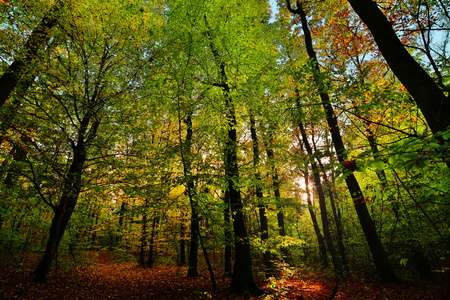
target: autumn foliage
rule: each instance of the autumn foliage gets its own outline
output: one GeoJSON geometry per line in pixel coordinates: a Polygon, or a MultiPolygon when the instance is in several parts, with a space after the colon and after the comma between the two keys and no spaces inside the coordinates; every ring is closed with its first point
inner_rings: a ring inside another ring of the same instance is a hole
{"type": "MultiPolygon", "coordinates": [[[[30,269],[0,269],[0,299],[44,300],[77,299],[235,299],[249,299],[244,296],[232,295],[228,289],[230,277],[218,276],[218,290],[212,290],[206,269],[200,269],[200,276],[194,277],[186,277],[187,267],[165,266],[157,266],[151,269],[139,267],[136,263],[119,263],[112,258],[111,253],[105,252],[92,252],[87,255],[91,258],[91,263],[82,267],[61,269],[47,282],[36,285],[29,280],[30,269]]],[[[336,283],[335,279],[318,270],[298,270],[294,272],[287,270],[285,274],[280,273],[280,280],[259,278],[259,282],[266,292],[262,299],[328,299],[336,283]]],[[[335,299],[432,299],[441,300],[445,298],[449,289],[433,283],[425,283],[418,285],[399,284],[395,285],[387,285],[377,284],[357,277],[353,277],[339,284],[335,299]]],[[[220,270],[215,271],[220,275],[220,270]]]]}
{"type": "Polygon", "coordinates": [[[346,161],[341,164],[347,169],[351,171],[356,171],[358,167],[357,166],[356,162],[352,160],[348,160],[350,161],[346,161]]]}
{"type": "Polygon", "coordinates": [[[450,122],[449,15],[448,1],[342,0],[310,1],[262,0],[107,0],[0,0],[0,299],[239,299],[265,291],[261,299],[329,299],[336,290],[335,299],[443,299],[449,282],[450,250],[450,122]]]}

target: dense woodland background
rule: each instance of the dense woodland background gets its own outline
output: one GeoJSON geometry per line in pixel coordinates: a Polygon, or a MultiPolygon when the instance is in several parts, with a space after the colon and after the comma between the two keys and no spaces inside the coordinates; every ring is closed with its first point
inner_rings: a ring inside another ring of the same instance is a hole
{"type": "Polygon", "coordinates": [[[39,1],[0,1],[0,218],[0,268],[33,268],[35,281],[47,281],[52,270],[84,265],[95,252],[110,251],[117,260],[138,262],[141,267],[188,265],[188,276],[197,276],[200,268],[208,268],[213,281],[218,272],[232,275],[231,291],[256,295],[261,293],[253,277],[278,276],[297,269],[322,268],[331,276],[344,279],[354,275],[384,282],[431,280],[445,285],[450,266],[450,178],[449,174],[450,8],[449,0],[323,1],[271,1],[123,0],[39,1]],[[363,13],[378,10],[381,22],[363,13]],[[391,37],[382,25],[393,29],[391,37]]]}

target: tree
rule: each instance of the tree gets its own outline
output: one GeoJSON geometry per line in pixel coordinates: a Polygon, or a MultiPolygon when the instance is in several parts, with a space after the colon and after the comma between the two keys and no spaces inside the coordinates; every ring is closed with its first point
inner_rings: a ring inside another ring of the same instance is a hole
{"type": "MultiPolygon", "coordinates": [[[[50,38],[51,29],[56,26],[60,13],[65,4],[61,1],[57,1],[50,9],[46,15],[31,33],[21,52],[14,60],[5,71],[0,78],[0,107],[3,106],[11,93],[17,85],[20,79],[27,76],[32,72],[34,63],[39,53],[46,45],[50,38]]],[[[31,82],[34,80],[30,78],[27,80],[31,82]]]]}
{"type": "Polygon", "coordinates": [[[325,194],[320,176],[319,169],[315,161],[312,160],[313,156],[313,151],[308,140],[307,134],[305,129],[303,123],[300,118],[302,117],[303,113],[301,108],[299,99],[298,98],[294,101],[296,102],[298,119],[297,122],[297,126],[299,127],[302,139],[302,142],[308,154],[311,158],[311,162],[310,162],[319,201],[322,222],[322,226],[327,247],[331,255],[331,257],[335,271],[338,276],[343,276],[343,268],[342,263],[339,258],[331,236],[330,227],[326,205],[325,194]]]}
{"type": "MultiPolygon", "coordinates": [[[[270,169],[270,174],[272,182],[273,190],[277,208],[277,216],[278,232],[280,237],[286,237],[285,221],[285,217],[283,212],[281,203],[280,182],[277,168],[275,166],[275,156],[273,146],[273,136],[272,136],[274,128],[273,129],[270,123],[269,127],[269,131],[266,143],[266,147],[267,157],[269,161],[270,169]]],[[[289,249],[285,247],[282,247],[281,250],[283,254],[283,259],[288,263],[290,262],[290,258],[289,249]]]]}
{"type": "MultiPolygon", "coordinates": [[[[259,141],[256,129],[256,123],[255,118],[252,112],[250,110],[250,129],[252,141],[253,159],[253,166],[255,169],[255,192],[258,204],[260,223],[261,239],[262,243],[267,242],[269,238],[268,225],[268,221],[266,213],[266,206],[264,202],[262,186],[261,175],[258,169],[260,166],[259,141]]],[[[266,277],[273,277],[274,275],[275,267],[273,263],[271,253],[269,249],[265,249],[263,255],[266,274],[266,277]]]]}
{"type": "Polygon", "coordinates": [[[353,201],[354,206],[357,213],[374,261],[377,269],[378,276],[382,282],[395,282],[398,280],[390,263],[386,252],[378,235],[372,219],[365,203],[365,198],[357,180],[353,173],[356,169],[352,166],[348,166],[351,162],[345,160],[345,147],[340,133],[336,115],[332,106],[331,101],[322,80],[322,77],[316,55],[313,47],[311,34],[308,25],[305,12],[301,3],[297,2],[297,9],[292,9],[289,0],[287,2],[289,11],[300,16],[302,27],[305,37],[305,46],[311,60],[313,76],[314,80],[318,87],[319,93],[326,116],[327,122],[339,162],[348,168],[350,171],[346,176],[345,180],[353,201]]]}
{"type": "Polygon", "coordinates": [[[188,276],[198,276],[197,269],[198,240],[200,233],[199,223],[198,204],[196,196],[195,186],[191,168],[191,148],[193,131],[192,124],[192,113],[188,113],[184,121],[187,127],[185,140],[184,142],[185,146],[181,148],[181,152],[180,154],[182,158],[184,175],[186,179],[186,188],[191,210],[190,240],[189,263],[188,276]]]}
{"type": "MultiPolygon", "coordinates": [[[[123,70],[127,60],[132,53],[135,40],[131,44],[122,36],[130,33],[127,29],[117,26],[123,17],[118,6],[114,14],[106,13],[103,6],[99,6],[91,10],[91,18],[97,22],[104,22],[105,30],[94,31],[89,23],[81,24],[74,19],[68,21],[64,26],[64,40],[67,36],[65,48],[58,48],[59,52],[55,52],[48,63],[55,69],[50,69],[48,73],[39,77],[43,80],[38,88],[42,90],[43,99],[31,98],[30,102],[36,104],[37,115],[49,122],[48,127],[56,126],[57,130],[70,145],[66,149],[68,169],[62,168],[56,171],[61,178],[59,200],[55,203],[45,193],[42,189],[45,184],[32,166],[31,171],[32,181],[42,198],[52,209],[54,213],[45,252],[39,264],[34,271],[34,281],[47,281],[51,264],[76,205],[81,191],[85,184],[83,180],[87,161],[93,155],[92,150],[96,142],[100,124],[112,122],[105,116],[118,110],[126,92],[130,92],[138,80],[137,71],[123,70]],[[122,55],[116,55],[119,48],[122,55]],[[120,79],[120,84],[114,83],[120,79]],[[49,111],[49,106],[54,111],[49,111]],[[114,35],[117,39],[111,39],[114,35]]],[[[135,59],[136,70],[140,70],[145,62],[135,59]]],[[[34,147],[39,149],[42,142],[28,139],[34,147]]],[[[126,10],[133,10],[129,8],[122,7],[126,10]]],[[[47,145],[50,149],[53,145],[47,145]]]]}
{"type": "MultiPolygon", "coordinates": [[[[299,15],[291,15],[284,5],[270,15],[267,1],[215,1],[204,3],[198,0],[136,1],[94,1],[65,2],[45,42],[2,107],[2,142],[0,146],[0,254],[8,264],[26,263],[31,254],[45,252],[36,280],[45,280],[51,262],[57,270],[79,262],[101,250],[145,267],[177,264],[189,250],[189,275],[203,275],[201,249],[212,281],[225,256],[225,274],[232,275],[230,288],[236,293],[260,294],[254,273],[280,276],[303,266],[327,266],[332,258],[336,272],[342,267],[337,252],[354,273],[372,278],[377,271],[386,282],[393,267],[400,274],[416,279],[428,276],[447,252],[449,231],[449,169],[441,162],[450,133],[431,135],[422,114],[379,52],[370,33],[346,0],[327,2],[300,2],[299,15]],[[274,269],[274,260],[290,257],[289,268],[274,269]],[[441,136],[441,145],[434,139],[441,136]]],[[[419,64],[428,59],[432,76],[444,92],[449,79],[446,53],[436,54],[431,34],[450,21],[444,1],[398,1],[377,2],[419,64]]],[[[21,54],[29,37],[56,1],[24,1],[0,2],[0,62],[3,73],[21,54]]]]}
{"type": "MultiPolygon", "coordinates": [[[[230,206],[232,214],[235,245],[235,258],[230,289],[236,293],[244,293],[250,295],[259,295],[263,293],[256,284],[253,277],[249,238],[244,219],[243,206],[238,184],[239,180],[239,172],[237,152],[237,132],[236,128],[237,124],[235,109],[231,95],[231,90],[225,69],[225,63],[222,59],[213,41],[214,39],[211,29],[209,27],[207,32],[210,42],[211,51],[218,69],[218,81],[216,85],[223,89],[224,97],[226,128],[227,135],[225,141],[224,158],[225,174],[229,196],[230,206]]],[[[208,22],[206,16],[204,21],[208,22]]]]}
{"type": "Polygon", "coordinates": [[[406,88],[413,98],[425,117],[432,132],[434,133],[446,131],[450,125],[450,98],[440,89],[438,85],[409,53],[396,34],[391,24],[378,6],[376,2],[368,0],[348,0],[355,11],[364,22],[372,34],[382,54],[394,73],[406,88]]]}
{"type": "MultiPolygon", "coordinates": [[[[238,155],[238,115],[236,107],[240,98],[240,93],[236,87],[246,82],[246,75],[247,71],[245,67],[248,60],[245,50],[253,48],[256,30],[261,30],[259,19],[253,16],[256,11],[246,9],[257,3],[247,4],[243,6],[232,2],[224,4],[221,10],[214,10],[204,15],[206,42],[211,55],[210,61],[213,63],[212,74],[208,74],[204,82],[215,87],[222,102],[221,110],[224,114],[223,133],[225,181],[229,195],[230,208],[232,216],[234,233],[235,258],[230,289],[236,293],[244,293],[250,295],[259,295],[263,293],[255,282],[253,276],[249,237],[244,218],[244,206],[241,195],[241,190],[245,187],[241,185],[238,155]],[[235,27],[235,22],[242,19],[251,20],[255,28],[248,32],[245,28],[235,27]],[[218,22],[219,15],[225,19],[223,23],[218,22]],[[223,9],[227,11],[223,15],[223,9]],[[223,31],[223,35],[217,35],[223,31]],[[244,37],[249,38],[245,42],[244,37]]],[[[257,7],[262,10],[262,6],[257,7]]]]}

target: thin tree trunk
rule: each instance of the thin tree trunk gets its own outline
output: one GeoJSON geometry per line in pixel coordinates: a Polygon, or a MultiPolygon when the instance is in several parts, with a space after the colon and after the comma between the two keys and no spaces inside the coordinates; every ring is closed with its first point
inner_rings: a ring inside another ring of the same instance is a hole
{"type": "Polygon", "coordinates": [[[99,217],[100,213],[94,211],[92,214],[92,218],[94,218],[94,221],[92,225],[91,226],[91,231],[92,233],[90,238],[91,248],[92,249],[94,249],[97,235],[97,231],[95,229],[96,225],[97,226],[99,219],[99,217]]]}
{"type": "MultiPolygon", "coordinates": [[[[350,270],[343,240],[343,228],[342,224],[341,215],[336,206],[332,185],[327,176],[326,172],[322,172],[330,201],[334,219],[336,224],[337,241],[338,249],[342,262],[345,272],[349,273],[350,270]]],[[[317,160],[321,170],[324,170],[324,166],[319,158],[317,160]]],[[[316,148],[314,144],[314,148],[316,152],[316,148]]]]}
{"type": "MultiPolygon", "coordinates": [[[[274,151],[272,147],[272,137],[270,136],[268,141],[266,141],[266,151],[267,155],[271,168],[271,173],[273,189],[277,208],[277,221],[279,233],[279,236],[284,237],[286,236],[285,225],[285,221],[284,214],[282,210],[280,188],[280,184],[278,175],[278,171],[274,164],[275,158],[274,151]]],[[[288,247],[281,247],[280,251],[281,250],[283,258],[286,263],[290,264],[290,253],[288,247]]]]}
{"type": "MultiPolygon", "coordinates": [[[[310,157],[310,163],[312,170],[316,189],[319,200],[320,212],[321,212],[322,226],[324,234],[324,238],[331,256],[332,262],[337,276],[343,276],[342,263],[339,258],[331,236],[327,210],[326,204],[325,195],[322,184],[318,167],[313,158],[313,152],[311,147],[307,136],[306,131],[300,118],[298,118],[297,123],[301,133],[303,145],[305,146],[307,152],[310,157]]],[[[297,97],[296,102],[297,108],[299,115],[302,115],[301,106],[299,99],[297,97]]]]}
{"type": "Polygon", "coordinates": [[[224,221],[225,225],[224,230],[225,239],[224,260],[224,275],[227,276],[231,276],[232,272],[232,242],[231,219],[231,215],[229,191],[227,189],[224,194],[225,194],[224,201],[225,206],[224,213],[224,221]]]}
{"type": "Polygon", "coordinates": [[[196,210],[195,208],[191,210],[191,224],[190,229],[191,233],[190,240],[189,257],[188,264],[188,272],[187,276],[191,277],[196,276],[198,276],[198,235],[195,233],[199,231],[198,213],[197,215],[196,210]]]}
{"type": "Polygon", "coordinates": [[[151,235],[150,238],[149,244],[149,248],[147,262],[146,266],[149,268],[152,268],[154,264],[155,260],[155,248],[156,248],[154,240],[155,240],[156,230],[157,225],[158,227],[159,221],[159,217],[155,215],[153,218],[151,235]]]}
{"type": "Polygon", "coordinates": [[[182,266],[186,265],[186,252],[185,233],[185,227],[184,220],[185,222],[184,213],[182,213],[181,221],[180,226],[180,242],[179,249],[180,253],[179,260],[179,265],[182,266]]]}
{"type": "Polygon", "coordinates": [[[181,155],[186,183],[188,196],[191,209],[190,238],[190,246],[188,266],[188,272],[187,276],[198,276],[198,246],[199,228],[198,203],[196,199],[195,185],[191,169],[191,147],[193,134],[192,121],[192,115],[190,112],[184,121],[187,126],[185,141],[185,147],[181,147],[181,155]]]}
{"type": "Polygon", "coordinates": [[[139,261],[139,265],[143,267],[147,266],[146,265],[146,258],[148,242],[148,229],[147,231],[148,219],[147,212],[148,200],[146,199],[145,201],[144,210],[142,214],[142,225],[140,242],[139,261]]]}
{"type": "MultiPolygon", "coordinates": [[[[353,200],[354,206],[371,252],[377,271],[379,278],[381,282],[394,282],[398,281],[394,271],[379,237],[372,219],[366,205],[364,196],[357,180],[353,173],[349,173],[345,180],[349,191],[353,200]]],[[[313,69],[313,76],[319,91],[319,93],[326,115],[327,122],[330,129],[332,139],[340,163],[345,163],[345,148],[340,134],[337,120],[328,94],[322,80],[320,70],[314,49],[313,48],[312,39],[307,22],[306,15],[300,3],[296,10],[292,9],[288,0],[289,10],[293,13],[300,15],[302,26],[304,32],[306,49],[311,61],[313,69]]]]}
{"type": "Polygon", "coordinates": [[[200,241],[201,246],[204,256],[205,260],[207,264],[208,271],[210,275],[212,286],[213,290],[216,291],[217,289],[217,285],[215,279],[214,272],[208,256],[206,248],[203,242],[203,239],[200,233],[199,228],[197,232],[198,236],[198,240],[200,241]]]}
{"type": "MultiPolygon", "coordinates": [[[[258,202],[258,206],[260,222],[260,234],[262,243],[267,242],[269,237],[268,228],[268,220],[265,211],[265,205],[263,197],[261,177],[260,173],[258,170],[260,164],[259,149],[259,144],[256,129],[255,119],[251,111],[250,114],[250,128],[252,140],[253,158],[253,166],[255,169],[255,189],[256,197],[258,202]]],[[[269,250],[264,250],[263,257],[266,275],[267,279],[269,277],[275,276],[275,267],[269,250]]]]}
{"type": "Polygon", "coordinates": [[[119,212],[119,217],[118,224],[119,222],[119,227],[123,227],[124,223],[124,216],[126,212],[127,208],[127,204],[124,200],[121,204],[121,206],[119,212]]]}
{"type": "Polygon", "coordinates": [[[318,241],[320,256],[321,256],[322,264],[324,268],[328,268],[329,267],[328,262],[328,260],[324,238],[320,231],[320,228],[317,221],[313,208],[309,186],[309,173],[307,168],[306,168],[304,176],[305,184],[305,190],[307,197],[308,210],[310,214],[312,222],[313,222],[313,227],[318,241]]]}

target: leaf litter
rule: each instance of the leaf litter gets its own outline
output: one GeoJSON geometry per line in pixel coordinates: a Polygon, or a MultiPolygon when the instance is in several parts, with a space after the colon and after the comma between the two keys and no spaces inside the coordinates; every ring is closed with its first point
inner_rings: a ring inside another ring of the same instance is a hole
{"type": "MultiPolygon", "coordinates": [[[[31,269],[0,269],[0,299],[42,300],[63,299],[176,299],[247,299],[246,297],[231,294],[228,289],[230,278],[218,275],[222,271],[216,270],[218,290],[213,291],[206,270],[200,269],[201,276],[193,277],[187,277],[187,268],[172,266],[156,266],[152,268],[143,268],[134,263],[114,263],[105,259],[100,260],[87,266],[62,270],[53,274],[46,283],[35,283],[31,281],[31,269]]],[[[353,299],[357,300],[368,299],[414,299],[434,299],[439,300],[450,299],[449,281],[434,283],[424,283],[420,285],[404,284],[382,284],[372,283],[361,279],[353,278],[340,283],[334,299],[353,299]]],[[[333,278],[329,278],[320,271],[299,271],[289,278],[266,280],[262,279],[258,280],[260,284],[267,293],[262,299],[329,299],[336,282],[333,278]]]]}

